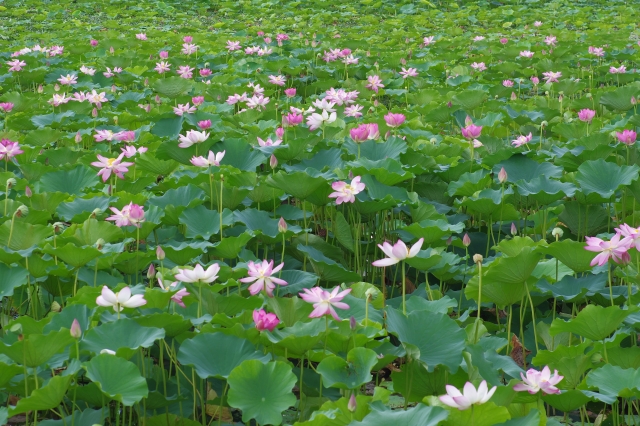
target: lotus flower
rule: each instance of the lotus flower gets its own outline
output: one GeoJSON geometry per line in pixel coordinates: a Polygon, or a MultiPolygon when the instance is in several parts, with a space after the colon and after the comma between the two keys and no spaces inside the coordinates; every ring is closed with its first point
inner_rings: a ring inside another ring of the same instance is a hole
{"type": "Polygon", "coordinates": [[[14,106],[14,104],[10,102],[3,102],[1,103],[0,104],[0,109],[5,113],[10,113],[14,106]]]}
{"type": "Polygon", "coordinates": [[[99,306],[108,307],[112,307],[116,312],[120,312],[125,308],[136,308],[145,305],[147,302],[142,295],[132,295],[130,287],[125,287],[118,292],[115,293],[105,285],[102,289],[101,295],[97,297],[96,302],[99,306]]]}
{"type": "Polygon", "coordinates": [[[524,383],[517,384],[512,388],[516,391],[526,391],[531,394],[537,394],[541,389],[543,393],[550,394],[559,394],[560,390],[554,386],[563,379],[563,376],[559,376],[556,369],[552,377],[548,366],[545,366],[541,372],[534,369],[530,369],[526,372],[526,376],[522,373],[520,373],[522,379],[524,383]]]}
{"type": "Polygon", "coordinates": [[[352,117],[357,118],[362,117],[363,114],[359,111],[362,111],[364,107],[360,105],[352,105],[350,106],[345,108],[344,112],[346,117],[352,117]]]}
{"type": "Polygon", "coordinates": [[[405,79],[409,77],[414,77],[418,76],[418,73],[416,68],[410,68],[406,69],[403,67],[402,66],[402,71],[398,73],[405,79]]]}
{"type": "Polygon", "coordinates": [[[178,269],[178,274],[175,275],[175,279],[185,283],[210,283],[214,281],[218,278],[218,274],[220,270],[220,266],[214,263],[205,270],[199,263],[192,269],[178,269]]]}
{"type": "Polygon", "coordinates": [[[389,113],[384,116],[385,121],[389,127],[394,128],[398,127],[402,125],[406,119],[405,115],[398,113],[389,113]]]}
{"type": "Polygon", "coordinates": [[[461,132],[463,136],[465,138],[470,140],[478,138],[480,135],[482,130],[482,126],[477,126],[472,123],[467,125],[466,126],[466,127],[461,128],[461,132]]]}
{"type": "Polygon", "coordinates": [[[367,78],[368,83],[365,87],[377,93],[379,89],[385,87],[382,83],[382,81],[379,76],[376,75],[372,75],[367,78]]]}
{"type": "Polygon", "coordinates": [[[187,148],[195,144],[201,143],[207,140],[210,134],[203,131],[201,132],[194,130],[190,130],[184,135],[179,135],[179,140],[180,142],[178,146],[181,148],[187,148]]]}
{"type": "Polygon", "coordinates": [[[330,123],[334,122],[337,118],[335,111],[330,114],[324,109],[321,114],[314,113],[307,117],[307,123],[310,131],[316,130],[321,127],[326,123],[330,123]]]}
{"type": "Polygon", "coordinates": [[[257,330],[261,331],[265,330],[272,331],[277,327],[280,322],[275,313],[268,313],[261,309],[259,310],[254,310],[253,315],[253,319],[257,330]]]}
{"type": "Polygon", "coordinates": [[[107,158],[102,156],[98,154],[97,157],[99,161],[97,162],[92,162],[91,165],[97,167],[101,167],[101,169],[98,173],[98,176],[102,176],[103,183],[107,181],[112,173],[121,179],[124,179],[124,173],[128,172],[128,166],[135,164],[130,162],[122,162],[123,156],[124,158],[124,153],[122,153],[116,158],[107,158]]]}
{"type": "Polygon", "coordinates": [[[309,316],[311,318],[321,317],[325,315],[331,315],[335,320],[340,321],[340,318],[337,314],[334,308],[343,309],[349,309],[349,305],[343,302],[341,302],[344,297],[351,292],[350,288],[339,293],[340,287],[336,287],[330,292],[327,291],[319,287],[315,287],[311,289],[303,289],[304,293],[299,293],[300,297],[305,301],[313,304],[314,309],[309,316]]]}
{"type": "Polygon", "coordinates": [[[77,76],[74,74],[67,74],[66,76],[62,74],[58,80],[59,81],[61,85],[73,85],[77,84],[77,76]]]}
{"type": "Polygon", "coordinates": [[[456,387],[447,384],[446,388],[447,394],[439,397],[441,402],[451,407],[461,410],[465,410],[476,404],[478,405],[483,404],[489,401],[498,387],[495,386],[489,390],[486,381],[483,380],[478,387],[477,390],[471,382],[467,382],[464,386],[462,394],[456,387]]]}
{"type": "Polygon", "coordinates": [[[194,166],[201,167],[219,166],[226,152],[226,151],[215,153],[213,151],[209,151],[207,159],[203,156],[193,157],[190,161],[194,166]]]}
{"type": "Polygon", "coordinates": [[[393,246],[389,243],[385,241],[383,244],[378,244],[378,246],[384,253],[388,257],[372,262],[372,265],[378,267],[384,267],[396,264],[408,258],[412,258],[416,256],[420,250],[425,239],[421,238],[409,249],[402,240],[398,240],[393,246]]]}
{"type": "Polygon", "coordinates": [[[106,219],[108,221],[114,221],[116,226],[120,227],[133,225],[139,228],[141,227],[141,223],[145,221],[144,212],[143,207],[132,202],[129,204],[124,206],[122,210],[119,210],[111,206],[110,209],[114,214],[106,219]]]}
{"type": "Polygon", "coordinates": [[[352,180],[350,184],[341,181],[332,183],[332,188],[334,191],[327,197],[332,198],[336,198],[336,204],[338,205],[342,203],[351,203],[355,202],[355,195],[361,192],[365,189],[365,184],[360,182],[361,178],[360,176],[355,176],[352,180]]]}
{"type": "Polygon", "coordinates": [[[284,86],[286,82],[286,78],[284,76],[280,75],[274,76],[275,75],[271,75],[268,77],[269,83],[279,86],[284,86]]]}
{"type": "Polygon", "coordinates": [[[587,246],[585,248],[586,250],[599,253],[590,263],[591,266],[602,266],[606,264],[611,257],[616,263],[625,263],[630,260],[630,256],[628,252],[631,242],[630,238],[626,237],[621,239],[621,233],[616,233],[609,242],[596,237],[586,237],[587,246]]]}
{"type": "Polygon", "coordinates": [[[616,136],[619,142],[629,146],[633,145],[636,142],[637,134],[635,131],[631,130],[623,130],[623,132],[622,133],[616,132],[616,136]]]}
{"type": "Polygon", "coordinates": [[[17,155],[24,153],[20,148],[19,143],[17,142],[6,139],[2,139],[0,142],[0,159],[10,160],[17,155]]]}
{"type": "Polygon", "coordinates": [[[226,47],[228,50],[230,52],[241,49],[241,46],[239,41],[233,41],[229,40],[227,41],[227,45],[226,47]]]}
{"type": "Polygon", "coordinates": [[[532,134],[531,132],[527,135],[520,135],[519,137],[514,140],[512,140],[512,145],[516,147],[517,148],[530,142],[532,138],[532,134]]]}
{"type": "Polygon", "coordinates": [[[250,294],[255,295],[263,291],[270,297],[273,297],[273,291],[276,285],[286,286],[287,282],[279,278],[272,276],[281,270],[285,263],[280,264],[274,268],[274,261],[267,262],[267,260],[264,260],[260,263],[255,263],[251,261],[248,264],[248,277],[238,280],[244,283],[253,283],[249,288],[250,294]]]}

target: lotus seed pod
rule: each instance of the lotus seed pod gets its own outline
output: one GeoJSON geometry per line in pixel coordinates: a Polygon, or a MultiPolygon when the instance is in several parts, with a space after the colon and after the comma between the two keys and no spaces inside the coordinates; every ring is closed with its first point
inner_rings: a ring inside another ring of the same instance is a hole
{"type": "Polygon", "coordinates": [[[558,239],[562,237],[564,232],[561,228],[557,227],[554,227],[552,231],[552,236],[556,237],[556,239],[558,239]]]}
{"type": "Polygon", "coordinates": [[[479,263],[481,264],[483,260],[483,256],[480,254],[475,254],[473,257],[473,259],[474,263],[478,264],[479,263]]]}

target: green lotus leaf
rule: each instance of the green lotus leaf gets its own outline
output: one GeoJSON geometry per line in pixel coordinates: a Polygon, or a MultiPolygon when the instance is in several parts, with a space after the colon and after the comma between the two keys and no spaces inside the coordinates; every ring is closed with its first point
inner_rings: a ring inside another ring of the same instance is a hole
{"type": "MultiPolygon", "coordinates": [[[[180,223],[185,225],[187,229],[185,236],[188,238],[200,237],[207,241],[213,235],[220,234],[220,215],[218,211],[210,210],[202,205],[184,210],[179,217],[180,223]]],[[[222,217],[224,227],[233,224],[233,212],[225,208],[222,217]]]]}
{"type": "Polygon", "coordinates": [[[12,416],[30,411],[40,411],[52,409],[58,407],[62,401],[66,393],[73,376],[54,376],[43,387],[33,390],[27,398],[20,399],[15,407],[9,410],[9,414],[12,416]]]}
{"type": "Polygon", "coordinates": [[[172,77],[161,79],[156,80],[153,85],[153,89],[157,92],[164,96],[168,97],[172,99],[176,98],[181,95],[185,94],[192,89],[192,82],[189,80],[181,78],[177,76],[172,76],[172,77]]]}
{"type": "Polygon", "coordinates": [[[445,386],[447,384],[445,369],[438,367],[432,372],[428,372],[423,363],[415,361],[411,361],[403,365],[401,370],[392,372],[391,377],[395,391],[400,393],[410,402],[420,402],[425,396],[434,395],[442,395],[446,393],[445,386]]]}
{"type": "Polygon", "coordinates": [[[637,96],[639,90],[629,87],[621,87],[617,89],[603,94],[599,98],[599,103],[614,110],[621,111],[626,111],[632,108],[631,99],[633,96],[637,96]]]}
{"type": "Polygon", "coordinates": [[[94,382],[103,393],[110,398],[119,402],[126,406],[131,406],[147,397],[149,392],[146,380],[141,376],[138,368],[135,364],[117,356],[106,354],[102,354],[96,356],[85,364],[86,374],[88,378],[94,382]]]}
{"type": "Polygon", "coordinates": [[[562,176],[562,168],[555,166],[548,162],[544,162],[540,163],[523,155],[518,154],[511,157],[507,160],[500,163],[492,169],[497,176],[503,166],[507,174],[507,182],[513,182],[524,181],[529,182],[542,176],[549,178],[558,178],[562,176]]]}
{"type": "Polygon", "coordinates": [[[46,363],[55,355],[71,345],[75,341],[71,336],[68,329],[62,329],[55,332],[51,332],[45,335],[39,334],[30,334],[23,339],[15,342],[10,345],[0,343],[0,353],[4,354],[15,362],[31,368],[34,368],[46,363]]]}
{"type": "Polygon", "coordinates": [[[82,350],[86,350],[98,354],[104,349],[108,349],[115,352],[122,348],[126,348],[135,350],[141,347],[147,348],[153,345],[156,340],[163,339],[165,334],[163,329],[154,327],[143,327],[133,320],[125,318],[122,318],[116,321],[100,325],[92,328],[86,332],[80,346],[82,350]]]}
{"type": "Polygon", "coordinates": [[[598,388],[601,393],[614,397],[621,397],[625,398],[636,397],[640,394],[640,370],[634,369],[626,369],[616,366],[606,364],[598,369],[590,371],[586,378],[586,382],[588,386],[598,388]]]}
{"type": "Polygon", "coordinates": [[[308,257],[312,264],[315,272],[321,280],[333,282],[352,282],[361,280],[361,276],[355,272],[347,270],[344,266],[327,257],[321,252],[313,247],[304,245],[297,245],[297,249],[308,257]]]}
{"type": "Polygon", "coordinates": [[[557,317],[551,325],[550,331],[552,336],[564,332],[572,333],[595,341],[602,340],[615,331],[617,327],[621,325],[624,319],[632,312],[628,310],[624,311],[616,306],[605,307],[593,305],[587,305],[579,314],[567,322],[557,317]]]}
{"type": "Polygon", "coordinates": [[[324,385],[328,387],[335,387],[341,389],[354,389],[358,388],[371,380],[371,369],[377,364],[377,355],[373,350],[364,348],[355,348],[349,351],[345,360],[337,356],[330,356],[322,360],[317,367],[318,373],[322,376],[324,385]]]}
{"type": "MultiPolygon", "coordinates": [[[[420,404],[406,410],[392,410],[378,402],[370,405],[372,411],[361,421],[352,421],[348,426],[387,426],[391,424],[434,426],[438,425],[448,417],[449,413],[441,407],[430,407],[420,404]]],[[[459,425],[468,423],[454,423],[459,425]]]]}
{"type": "Polygon", "coordinates": [[[566,239],[566,240],[558,241],[550,244],[549,246],[541,249],[544,253],[554,256],[559,261],[570,268],[577,273],[589,271],[593,268],[589,264],[595,256],[593,252],[585,250],[585,244],[575,241],[566,239]]]}
{"type": "Polygon", "coordinates": [[[271,175],[267,179],[266,183],[270,186],[281,190],[297,198],[304,200],[308,198],[311,194],[323,186],[327,186],[328,182],[317,173],[313,176],[303,172],[286,173],[282,171],[271,175]]]}
{"type": "Polygon", "coordinates": [[[14,294],[14,290],[18,287],[27,283],[28,271],[20,266],[10,267],[4,264],[0,263],[0,297],[10,297],[14,294]]]}
{"type": "Polygon", "coordinates": [[[608,202],[620,186],[628,186],[638,178],[640,169],[637,165],[627,166],[619,166],[614,163],[608,162],[603,159],[588,161],[579,166],[576,178],[583,193],[588,196],[587,199],[599,202],[608,202]],[[596,197],[589,197],[590,193],[598,196],[596,197]]]}
{"type": "Polygon", "coordinates": [[[94,170],[82,165],[80,165],[72,169],[56,171],[48,173],[42,176],[40,180],[41,190],[51,192],[56,192],[56,191],[73,195],[81,195],[85,189],[95,187],[100,181],[97,175],[98,170],[94,170]]]}

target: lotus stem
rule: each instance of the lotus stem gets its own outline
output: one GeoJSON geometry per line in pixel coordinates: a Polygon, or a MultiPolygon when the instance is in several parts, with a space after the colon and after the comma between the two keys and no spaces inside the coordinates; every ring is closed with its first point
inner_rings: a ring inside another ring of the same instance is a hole
{"type": "Polygon", "coordinates": [[[525,286],[527,294],[531,309],[534,338],[536,350],[536,354],[539,350],[538,345],[538,341],[536,328],[535,315],[535,310],[533,302],[528,287],[528,285],[525,281],[525,286]]]}
{"type": "Polygon", "coordinates": [[[401,267],[402,289],[402,297],[403,315],[407,316],[406,315],[406,290],[405,273],[406,275],[405,268],[405,262],[403,259],[401,267]]]}

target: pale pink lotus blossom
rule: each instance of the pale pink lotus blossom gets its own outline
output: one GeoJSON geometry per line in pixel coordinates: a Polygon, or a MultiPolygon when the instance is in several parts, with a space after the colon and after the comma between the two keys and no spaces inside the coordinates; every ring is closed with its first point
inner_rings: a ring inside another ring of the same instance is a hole
{"type": "Polygon", "coordinates": [[[609,72],[612,74],[622,74],[626,73],[626,67],[623,65],[617,68],[612,66],[611,65],[609,72]]]}
{"type": "Polygon", "coordinates": [[[242,49],[239,41],[233,41],[229,40],[228,39],[226,48],[227,48],[229,52],[230,52],[242,49]]]}
{"type": "Polygon", "coordinates": [[[123,156],[124,158],[124,153],[122,153],[116,158],[107,158],[102,156],[98,154],[97,157],[99,161],[97,162],[92,162],[91,165],[95,167],[101,167],[101,169],[98,173],[98,176],[102,176],[103,183],[107,181],[112,173],[121,179],[125,179],[123,173],[128,172],[128,167],[134,164],[130,162],[122,162],[123,156]]]}
{"type": "Polygon", "coordinates": [[[406,119],[405,115],[404,114],[396,113],[392,113],[390,112],[384,116],[384,119],[387,125],[392,128],[396,128],[402,125],[406,119]]]}
{"type": "Polygon", "coordinates": [[[508,80],[502,80],[504,81],[502,83],[504,87],[513,87],[514,84],[513,81],[506,79],[508,80]]]}
{"type": "Polygon", "coordinates": [[[85,96],[89,103],[94,104],[99,107],[103,103],[109,101],[106,97],[106,93],[102,92],[98,93],[94,88],[91,92],[92,93],[87,93],[85,96]]]}
{"type": "Polygon", "coordinates": [[[329,101],[325,98],[326,99],[318,99],[313,102],[313,104],[316,108],[320,109],[329,113],[332,113],[336,111],[334,107],[335,107],[335,103],[329,101]]]}
{"type": "Polygon", "coordinates": [[[264,110],[266,109],[266,105],[268,105],[270,97],[265,97],[261,94],[259,95],[255,95],[248,99],[247,102],[247,107],[251,109],[264,110]]]}
{"type": "Polygon", "coordinates": [[[536,76],[532,76],[530,79],[533,85],[536,86],[539,84],[539,78],[536,76]]]}
{"type": "Polygon", "coordinates": [[[418,73],[416,68],[410,68],[406,69],[403,67],[402,66],[402,71],[398,73],[405,79],[409,77],[414,77],[418,76],[418,73]]]}
{"type": "Polygon", "coordinates": [[[139,228],[141,227],[141,223],[145,221],[144,212],[143,207],[132,202],[130,204],[126,205],[120,211],[114,207],[110,207],[110,210],[115,214],[105,219],[108,221],[114,221],[116,226],[120,227],[127,226],[135,226],[139,228]]]}
{"type": "Polygon", "coordinates": [[[335,111],[330,114],[324,109],[321,114],[315,113],[312,114],[307,117],[307,124],[311,132],[325,125],[325,123],[331,123],[336,121],[337,117],[335,111]]]}
{"type": "Polygon", "coordinates": [[[188,114],[192,114],[196,112],[197,108],[196,106],[192,106],[188,103],[184,104],[178,104],[178,106],[177,107],[173,107],[173,110],[176,115],[183,116],[183,114],[187,113],[188,114]]]}
{"type": "Polygon", "coordinates": [[[195,144],[201,143],[207,140],[210,134],[203,131],[202,132],[194,130],[190,130],[184,135],[179,135],[179,142],[180,140],[179,148],[187,148],[195,144]]]}
{"type": "Polygon", "coordinates": [[[26,66],[26,62],[17,59],[15,60],[6,62],[6,64],[10,66],[11,67],[7,71],[14,72],[18,72],[22,70],[22,68],[26,66]]]}
{"type": "Polygon", "coordinates": [[[349,305],[343,302],[344,297],[351,292],[351,288],[340,292],[340,287],[336,287],[330,292],[327,291],[319,287],[315,287],[310,289],[305,288],[303,293],[299,293],[299,296],[305,301],[313,304],[314,309],[309,316],[311,318],[321,317],[325,315],[331,315],[336,321],[340,321],[340,318],[334,308],[341,309],[349,309],[349,305]]]}
{"type": "Polygon", "coordinates": [[[194,96],[196,97],[192,97],[192,103],[197,106],[202,105],[204,102],[204,96],[194,96]]]}
{"type": "Polygon", "coordinates": [[[640,228],[636,228],[632,227],[627,224],[622,224],[619,228],[615,228],[616,232],[623,236],[627,241],[630,248],[634,247],[638,250],[640,250],[640,228]]]}
{"type": "Polygon", "coordinates": [[[333,182],[332,185],[333,192],[327,197],[332,198],[336,198],[336,204],[338,205],[342,203],[355,203],[355,196],[361,192],[366,188],[365,184],[361,182],[361,176],[357,176],[352,179],[350,183],[345,182],[341,181],[333,182]]]}
{"type": "Polygon", "coordinates": [[[149,149],[147,147],[143,147],[137,148],[133,146],[129,145],[122,148],[121,149],[121,150],[124,154],[126,158],[130,158],[134,156],[139,153],[140,154],[141,154],[147,151],[149,149]]]}
{"type": "Polygon", "coordinates": [[[514,385],[513,390],[518,391],[526,391],[530,394],[537,394],[541,389],[544,394],[559,394],[562,392],[554,386],[559,383],[564,377],[559,375],[556,369],[552,377],[549,367],[545,366],[541,372],[534,369],[528,369],[525,376],[522,372],[520,373],[523,383],[521,383],[514,385]]]}
{"type": "Polygon", "coordinates": [[[604,48],[598,47],[589,46],[588,51],[591,54],[597,57],[603,57],[605,54],[604,48]]]}
{"type": "Polygon", "coordinates": [[[56,56],[61,55],[63,54],[64,48],[63,46],[55,45],[51,47],[49,51],[49,55],[52,57],[56,56]]]}
{"type": "Polygon", "coordinates": [[[633,145],[636,141],[637,135],[636,131],[624,129],[622,133],[618,132],[616,132],[616,136],[619,142],[629,146],[633,145]]]}
{"type": "Polygon", "coordinates": [[[628,237],[622,238],[620,233],[616,233],[609,242],[596,237],[586,237],[586,241],[587,245],[584,249],[594,252],[599,252],[590,263],[591,266],[602,266],[606,264],[610,258],[617,263],[626,263],[630,261],[630,256],[628,252],[632,240],[628,237]]]}
{"type": "Polygon", "coordinates": [[[368,83],[365,87],[377,93],[379,89],[385,87],[382,83],[382,81],[379,76],[375,75],[372,75],[367,77],[367,81],[368,83]]]}
{"type": "Polygon", "coordinates": [[[272,146],[277,146],[281,144],[283,140],[277,139],[274,141],[273,142],[269,136],[266,141],[257,136],[257,138],[259,146],[263,147],[272,146]]]}
{"type": "Polygon", "coordinates": [[[393,265],[405,260],[405,259],[414,257],[419,253],[425,238],[421,238],[409,249],[403,241],[399,239],[393,246],[389,243],[385,241],[383,244],[378,244],[378,246],[384,253],[388,257],[372,262],[372,265],[378,267],[384,267],[393,265]]]}
{"type": "Polygon", "coordinates": [[[194,156],[190,161],[194,166],[201,167],[219,166],[226,152],[227,151],[222,151],[217,153],[217,154],[212,151],[208,151],[208,157],[206,158],[202,156],[197,156],[199,157],[194,156]]]}
{"type": "Polygon", "coordinates": [[[257,51],[257,55],[260,56],[266,56],[272,53],[273,51],[272,49],[266,46],[262,48],[261,48],[257,51]]]}
{"type": "Polygon", "coordinates": [[[242,95],[238,94],[230,95],[226,101],[227,105],[233,105],[239,102],[247,102],[248,100],[246,92],[245,91],[242,95]]]}
{"type": "Polygon", "coordinates": [[[489,401],[497,389],[497,385],[489,390],[487,383],[484,379],[476,390],[475,386],[470,382],[468,382],[464,385],[463,392],[461,392],[455,387],[450,385],[446,385],[447,394],[439,397],[440,401],[446,405],[462,411],[467,409],[474,405],[478,405],[483,404],[489,401]]]}
{"type": "Polygon", "coordinates": [[[136,39],[141,40],[147,40],[147,38],[146,33],[139,33],[137,34],[136,35],[136,39]]]}
{"type": "Polygon", "coordinates": [[[544,41],[547,45],[551,46],[555,46],[557,42],[557,38],[554,36],[547,36],[544,41]]]}
{"type": "Polygon", "coordinates": [[[245,50],[244,50],[247,55],[252,55],[257,53],[260,49],[260,47],[256,46],[252,46],[250,47],[246,47],[245,50]]]}
{"type": "Polygon", "coordinates": [[[268,297],[273,297],[273,291],[277,285],[286,286],[288,282],[274,276],[277,273],[283,268],[284,264],[283,262],[274,268],[274,261],[263,260],[262,262],[255,263],[251,261],[247,264],[249,277],[238,280],[243,283],[254,283],[249,286],[249,291],[252,296],[264,291],[268,297]]]}
{"type": "Polygon", "coordinates": [[[476,42],[484,40],[486,38],[483,36],[475,36],[473,40],[473,41],[477,41],[476,42]]]}
{"type": "Polygon", "coordinates": [[[14,106],[14,104],[10,102],[4,102],[0,103],[0,108],[5,114],[11,112],[14,106]]]}
{"type": "Polygon", "coordinates": [[[346,107],[344,111],[346,117],[351,117],[358,118],[363,116],[362,111],[364,107],[356,104],[346,107]]]}
{"type": "Polygon", "coordinates": [[[200,264],[196,264],[196,266],[192,269],[178,269],[178,274],[175,275],[175,279],[185,283],[211,283],[217,279],[220,268],[219,264],[214,263],[205,270],[200,264]]]}
{"type": "Polygon", "coordinates": [[[487,68],[484,62],[480,62],[480,63],[475,62],[471,64],[471,67],[475,70],[479,72],[485,71],[487,68]]]}
{"type": "Polygon", "coordinates": [[[62,75],[60,77],[57,81],[59,81],[61,85],[73,85],[77,84],[77,76],[74,74],[67,74],[66,76],[62,75]]]}
{"type": "Polygon", "coordinates": [[[423,44],[425,47],[435,43],[435,37],[433,36],[423,37],[423,44]]]}
{"type": "Polygon", "coordinates": [[[519,55],[522,57],[528,58],[532,58],[534,56],[534,52],[529,51],[527,50],[523,50],[525,51],[521,51],[519,55]]]}
{"type": "Polygon", "coordinates": [[[191,79],[193,76],[193,72],[195,68],[190,67],[187,65],[182,65],[184,66],[179,66],[178,69],[177,74],[182,78],[187,79],[191,79]]]}
{"type": "Polygon", "coordinates": [[[135,140],[136,136],[134,131],[126,130],[128,131],[122,131],[118,132],[113,135],[113,139],[120,141],[130,142],[135,140]]]}
{"type": "Polygon", "coordinates": [[[516,138],[517,139],[512,140],[512,145],[517,148],[530,142],[532,138],[532,134],[531,132],[527,135],[521,135],[516,138]]]}
{"type": "Polygon", "coordinates": [[[182,53],[186,55],[190,55],[194,53],[198,50],[199,46],[196,45],[191,43],[184,43],[182,46],[181,54],[182,53]]]}
{"type": "Polygon", "coordinates": [[[52,99],[47,102],[49,103],[55,107],[64,104],[68,103],[71,99],[71,98],[66,97],[66,92],[61,95],[57,94],[53,94],[53,95],[52,99]]]}
{"type": "Polygon", "coordinates": [[[562,72],[554,72],[550,71],[548,72],[543,72],[543,75],[546,82],[547,83],[559,82],[559,80],[558,79],[562,77],[562,72]]]}
{"type": "Polygon", "coordinates": [[[280,75],[274,76],[275,75],[271,75],[268,77],[269,83],[280,86],[284,86],[286,82],[286,78],[284,76],[280,75]]]}
{"type": "Polygon", "coordinates": [[[85,65],[82,65],[80,69],[80,73],[81,72],[84,74],[92,76],[94,75],[96,71],[95,69],[90,67],[86,67],[85,65]]]}
{"type": "Polygon", "coordinates": [[[589,109],[583,109],[578,112],[578,116],[579,120],[585,122],[590,123],[596,115],[596,111],[589,109]]]}
{"type": "MultiPolygon", "coordinates": [[[[176,293],[171,296],[171,300],[184,309],[186,306],[182,299],[191,294],[184,288],[180,288],[176,293]]],[[[178,286],[178,282],[172,282],[169,280],[163,282],[163,278],[161,274],[157,274],[157,279],[159,286],[165,291],[174,291],[177,286],[178,286]]]]}
{"type": "Polygon", "coordinates": [[[163,61],[156,63],[156,67],[153,69],[155,70],[160,74],[166,73],[166,72],[170,71],[171,64],[167,62],[163,61]]]}
{"type": "Polygon", "coordinates": [[[355,57],[352,55],[348,55],[347,57],[346,55],[342,61],[345,65],[355,65],[359,63],[359,58],[355,57]]]}
{"type": "Polygon", "coordinates": [[[254,310],[253,315],[253,319],[257,330],[262,331],[267,330],[272,331],[279,325],[280,321],[274,313],[266,313],[263,308],[259,310],[254,310]]]}
{"type": "Polygon", "coordinates": [[[535,21],[534,24],[535,27],[539,27],[543,25],[544,24],[540,21],[535,21]]]}
{"type": "Polygon", "coordinates": [[[112,307],[115,312],[120,312],[125,308],[136,308],[145,305],[147,302],[142,294],[132,295],[130,287],[123,287],[120,291],[115,293],[105,285],[102,289],[101,295],[97,297],[96,302],[97,305],[105,307],[112,307]]]}
{"type": "Polygon", "coordinates": [[[112,141],[114,136],[115,135],[113,131],[109,130],[96,130],[96,134],[94,135],[93,136],[96,142],[107,141],[112,141]]]}

